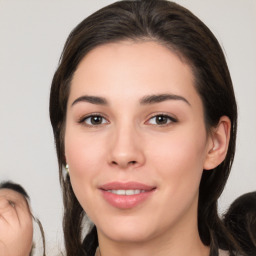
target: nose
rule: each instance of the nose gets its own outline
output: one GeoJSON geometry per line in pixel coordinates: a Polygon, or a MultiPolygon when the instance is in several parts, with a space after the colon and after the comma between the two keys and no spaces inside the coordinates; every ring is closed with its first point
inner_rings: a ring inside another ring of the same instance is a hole
{"type": "Polygon", "coordinates": [[[145,163],[145,157],[143,149],[143,144],[142,139],[138,132],[134,127],[130,127],[127,125],[114,131],[110,143],[109,157],[108,161],[110,165],[118,167],[122,169],[126,169],[130,167],[137,168],[145,163]]]}

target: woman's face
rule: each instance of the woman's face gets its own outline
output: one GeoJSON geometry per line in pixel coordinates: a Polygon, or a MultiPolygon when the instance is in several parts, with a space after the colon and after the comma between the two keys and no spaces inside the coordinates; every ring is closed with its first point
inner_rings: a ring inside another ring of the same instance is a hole
{"type": "Polygon", "coordinates": [[[65,137],[65,152],[66,160],[69,165],[71,182],[76,196],[84,210],[97,227],[99,236],[116,241],[145,241],[191,227],[197,230],[197,205],[199,185],[207,154],[212,146],[205,129],[202,101],[194,88],[194,78],[190,67],[171,51],[165,47],[155,42],[133,42],[125,41],[98,46],[86,55],[79,65],[73,77],[67,110],[65,137]]]}

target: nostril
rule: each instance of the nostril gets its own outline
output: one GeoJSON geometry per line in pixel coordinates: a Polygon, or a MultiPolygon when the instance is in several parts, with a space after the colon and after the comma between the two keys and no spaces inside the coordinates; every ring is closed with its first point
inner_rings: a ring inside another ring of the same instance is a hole
{"type": "Polygon", "coordinates": [[[136,161],[130,161],[125,163],[127,164],[115,161],[110,162],[113,164],[111,165],[118,165],[122,166],[120,165],[125,166],[134,165],[138,162],[136,161]]]}

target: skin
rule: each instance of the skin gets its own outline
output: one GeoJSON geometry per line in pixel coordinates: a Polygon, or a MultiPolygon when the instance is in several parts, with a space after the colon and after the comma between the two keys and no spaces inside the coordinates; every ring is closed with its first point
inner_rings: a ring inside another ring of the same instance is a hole
{"type": "Polygon", "coordinates": [[[101,256],[129,255],[133,256],[188,255],[209,256],[209,248],[203,245],[199,237],[197,225],[197,213],[199,185],[203,169],[215,168],[225,157],[229,138],[230,123],[227,117],[222,117],[218,126],[207,135],[204,122],[202,102],[194,86],[194,77],[189,65],[167,48],[155,42],[133,42],[126,41],[100,46],[89,52],[80,63],[73,77],[67,109],[65,137],[65,154],[73,189],[84,210],[97,227],[101,256]],[[109,204],[102,196],[99,186],[114,181],[125,182],[134,181],[157,187],[152,195],[144,202],[130,209],[119,209],[109,204]],[[160,94],[171,94],[182,98],[172,99],[151,103],[140,103],[147,96],[160,94]],[[108,102],[104,105],[97,104],[77,99],[84,95],[103,97],[108,102]],[[99,125],[92,124],[91,114],[103,116],[102,121],[99,125]],[[165,123],[156,122],[156,115],[168,115],[165,123]]]}
{"type": "Polygon", "coordinates": [[[10,256],[28,256],[31,250],[32,245],[33,229],[32,217],[30,211],[28,204],[26,200],[22,195],[17,192],[10,189],[1,189],[0,192],[0,249],[1,255],[10,256]]]}

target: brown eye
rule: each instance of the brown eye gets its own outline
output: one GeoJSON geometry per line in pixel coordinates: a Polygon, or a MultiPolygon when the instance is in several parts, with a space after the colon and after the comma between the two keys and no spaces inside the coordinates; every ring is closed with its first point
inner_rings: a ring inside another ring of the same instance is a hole
{"type": "Polygon", "coordinates": [[[87,125],[92,126],[96,126],[108,123],[108,121],[103,117],[99,115],[92,115],[87,117],[82,121],[87,125]]]}
{"type": "Polygon", "coordinates": [[[168,117],[164,116],[157,116],[156,119],[156,123],[160,125],[163,124],[167,124],[169,120],[168,121],[168,117]]]}
{"type": "Polygon", "coordinates": [[[174,122],[176,122],[178,121],[174,118],[167,115],[156,115],[152,117],[151,117],[148,122],[149,124],[154,125],[159,125],[159,126],[163,125],[167,125],[174,122]]]}

